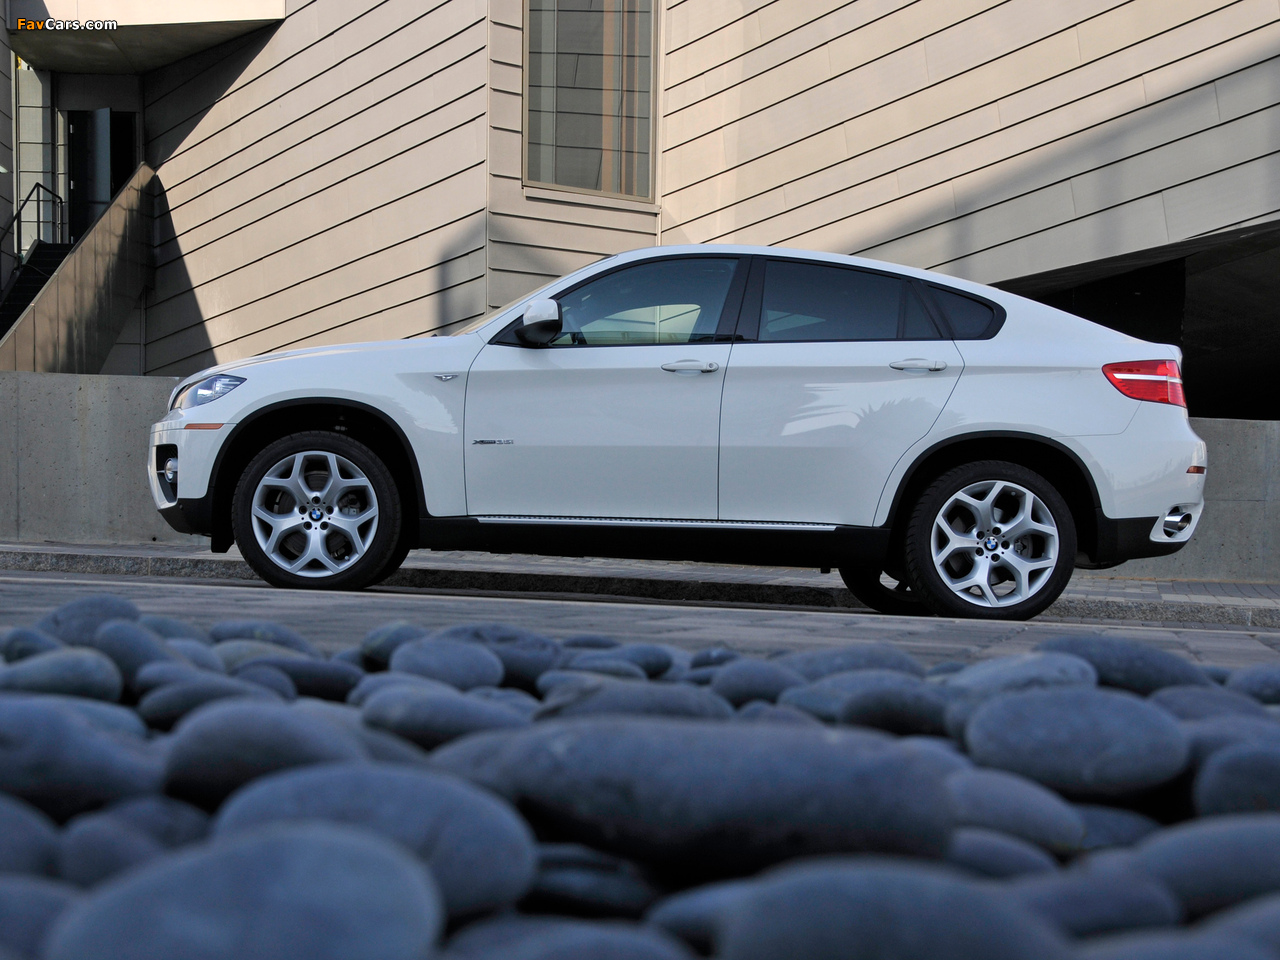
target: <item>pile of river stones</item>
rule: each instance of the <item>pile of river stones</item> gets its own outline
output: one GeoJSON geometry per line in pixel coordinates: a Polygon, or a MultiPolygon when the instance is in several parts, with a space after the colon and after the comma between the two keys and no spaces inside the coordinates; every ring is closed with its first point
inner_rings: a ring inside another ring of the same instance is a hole
{"type": "Polygon", "coordinates": [[[1074,634],[1046,641],[1030,654],[929,667],[890,645],[867,643],[764,657],[579,636],[555,639],[497,623],[430,631],[404,622],[386,624],[330,657],[284,624],[231,619],[204,628],[108,596],[78,600],[0,638],[0,960],[500,960],[846,960],[1280,960],[1280,664],[1233,671],[1196,665],[1131,638],[1074,634]]]}

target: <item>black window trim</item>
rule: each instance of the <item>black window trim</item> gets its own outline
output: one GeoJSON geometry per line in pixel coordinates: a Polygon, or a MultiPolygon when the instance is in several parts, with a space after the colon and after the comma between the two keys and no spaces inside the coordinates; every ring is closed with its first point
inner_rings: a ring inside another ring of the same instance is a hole
{"type": "Polygon", "coordinates": [[[1000,331],[1007,317],[1007,312],[999,303],[976,294],[931,281],[925,282],[916,280],[927,305],[934,313],[936,318],[941,318],[945,324],[944,329],[950,333],[953,340],[966,341],[991,339],[1000,331]],[[980,336],[957,337],[943,308],[933,295],[934,289],[976,301],[992,309],[994,316],[993,320],[980,336]]]}

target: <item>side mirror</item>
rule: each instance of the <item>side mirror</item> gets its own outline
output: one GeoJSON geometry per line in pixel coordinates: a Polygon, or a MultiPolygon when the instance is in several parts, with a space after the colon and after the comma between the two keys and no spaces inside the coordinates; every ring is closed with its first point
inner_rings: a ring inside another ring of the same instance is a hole
{"type": "Polygon", "coordinates": [[[526,346],[539,347],[548,345],[562,333],[562,322],[559,302],[549,299],[532,300],[526,308],[521,325],[515,328],[514,333],[517,339],[526,346]]]}

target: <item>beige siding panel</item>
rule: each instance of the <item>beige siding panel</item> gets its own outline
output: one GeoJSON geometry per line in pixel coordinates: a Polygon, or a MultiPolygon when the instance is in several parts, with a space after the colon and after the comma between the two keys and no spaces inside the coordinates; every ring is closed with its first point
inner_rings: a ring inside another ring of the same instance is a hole
{"type": "Polygon", "coordinates": [[[528,272],[516,272],[491,268],[487,277],[489,292],[488,308],[493,311],[526,295],[530,292],[564,275],[558,271],[549,271],[544,274],[528,272]]]}
{"type": "Polygon", "coordinates": [[[490,122],[492,126],[512,132],[518,135],[522,133],[522,109],[523,101],[522,96],[496,90],[491,90],[489,109],[490,122]]]}
{"type": "Polygon", "coordinates": [[[1215,81],[1214,86],[1221,120],[1230,120],[1268,104],[1280,103],[1280,57],[1274,57],[1254,67],[1231,74],[1215,81]]]}
{"type": "MultiPolygon", "coordinates": [[[[724,0],[714,4],[702,2],[685,3],[668,10],[663,26],[667,39],[667,49],[676,50],[729,24],[735,23],[767,4],[770,0],[724,0]]],[[[839,0],[815,0],[814,6],[821,8],[830,6],[839,0]]]]}
{"type": "Polygon", "coordinates": [[[1271,211],[1280,207],[1280,152],[1267,156],[1165,191],[1163,197],[1170,239],[1179,240],[1211,232],[1245,219],[1261,211],[1271,211]]]}
{"type": "Polygon", "coordinates": [[[1273,20],[1270,26],[1243,35],[1234,43],[1222,43],[1195,57],[1169,64],[1143,75],[1149,101],[1157,100],[1189,87],[1212,81],[1221,76],[1263,59],[1274,56],[1280,40],[1280,23],[1273,22],[1280,15],[1279,0],[1267,0],[1266,4],[1258,4],[1273,20]]]}
{"type": "Polygon", "coordinates": [[[495,243],[514,244],[532,247],[541,246],[576,254],[610,254],[653,244],[653,233],[635,230],[609,229],[561,220],[556,221],[540,220],[493,213],[489,227],[489,240],[495,243]]]}
{"type": "Polygon", "coordinates": [[[520,67],[523,62],[523,38],[522,30],[509,27],[504,24],[496,23],[491,25],[490,36],[490,57],[496,62],[512,66],[520,67]]]}
{"type": "MultiPolygon", "coordinates": [[[[553,278],[562,276],[598,260],[607,255],[596,251],[575,251],[570,249],[548,246],[544,244],[528,245],[505,243],[491,239],[489,250],[490,269],[515,273],[547,275],[553,278]]],[[[535,283],[527,289],[534,289],[539,284],[535,283]]]]}
{"type": "Polygon", "coordinates": [[[950,184],[944,184],[877,207],[872,211],[852,216],[793,237],[786,242],[788,246],[845,253],[853,253],[902,235],[912,233],[925,225],[952,218],[954,214],[954,204],[950,184]]]}
{"type": "Polygon", "coordinates": [[[1231,0],[1131,0],[1112,11],[1081,23],[1077,29],[1082,60],[1089,61],[1105,56],[1139,40],[1165,31],[1198,18],[1216,8],[1228,5],[1231,0]]]}
{"type": "MultiPolygon", "coordinates": [[[[489,211],[494,215],[509,214],[532,222],[571,223],[641,234],[653,238],[655,214],[650,212],[618,209],[591,203],[592,197],[566,192],[557,194],[558,199],[552,200],[541,197],[527,197],[518,178],[494,176],[490,179],[489,211]]],[[[551,191],[553,188],[539,186],[535,189],[551,191]]]]}
{"type": "Polygon", "coordinates": [[[523,17],[526,0],[490,0],[489,11],[489,17],[492,22],[519,29],[523,28],[523,17]]]}
{"type": "Polygon", "coordinates": [[[490,86],[494,90],[523,97],[523,71],[520,66],[491,62],[490,67],[490,86]]]}

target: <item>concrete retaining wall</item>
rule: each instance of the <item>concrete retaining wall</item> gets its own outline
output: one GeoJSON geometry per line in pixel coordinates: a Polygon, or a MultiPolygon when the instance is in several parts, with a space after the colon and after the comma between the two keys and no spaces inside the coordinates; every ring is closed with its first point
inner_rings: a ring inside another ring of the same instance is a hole
{"type": "MultiPolygon", "coordinates": [[[[94,376],[0,372],[0,541],[91,543],[191,542],[195,539],[172,532],[156,513],[145,481],[147,427],[162,416],[175,379],[155,377],[94,376]]],[[[1193,419],[1192,426],[1208,443],[1207,505],[1200,528],[1188,547],[1171,557],[1131,562],[1100,575],[1157,578],[1280,582],[1280,422],[1193,419]]]]}

